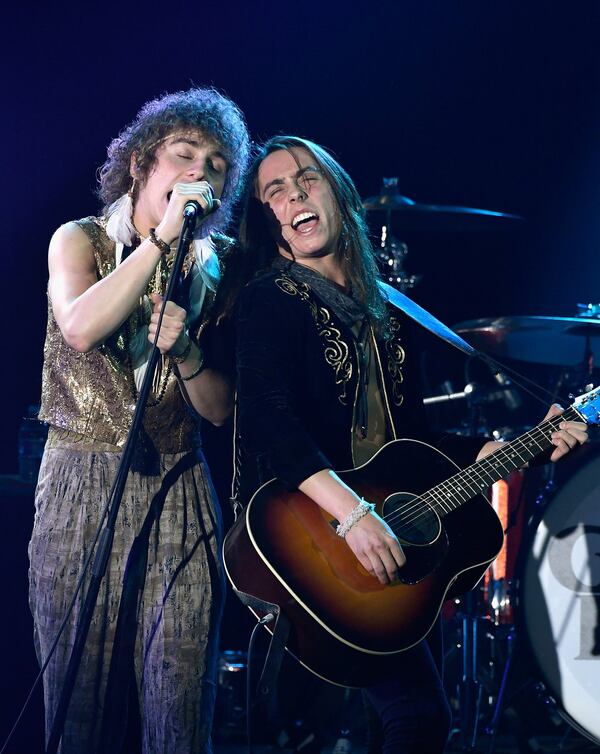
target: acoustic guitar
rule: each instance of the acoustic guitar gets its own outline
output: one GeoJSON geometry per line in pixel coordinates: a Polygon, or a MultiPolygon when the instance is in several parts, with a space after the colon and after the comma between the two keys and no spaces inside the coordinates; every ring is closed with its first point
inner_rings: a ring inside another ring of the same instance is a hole
{"type": "Polygon", "coordinates": [[[264,484],[254,495],[224,540],[225,570],[234,589],[259,619],[268,611],[261,603],[276,604],[292,624],[285,648],[312,672],[330,682],[346,686],[367,686],[389,675],[402,653],[421,641],[430,631],[445,601],[474,588],[503,545],[502,524],[484,496],[493,483],[552,447],[550,436],[564,419],[599,424],[600,387],[577,399],[563,414],[544,422],[462,471],[449,458],[430,445],[415,440],[395,440],[385,445],[366,465],[339,473],[342,480],[366,500],[375,503],[377,512],[395,532],[406,554],[406,563],[399,571],[400,582],[384,586],[364,569],[335,528],[338,522],[300,491],[288,491],[278,479],[264,484]]]}

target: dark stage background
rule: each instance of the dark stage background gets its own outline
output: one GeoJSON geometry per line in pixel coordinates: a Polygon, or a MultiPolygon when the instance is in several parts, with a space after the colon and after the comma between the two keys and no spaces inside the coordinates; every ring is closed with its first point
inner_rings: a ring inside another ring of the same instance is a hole
{"type": "MultiPolygon", "coordinates": [[[[575,0],[571,3],[426,0],[361,3],[330,2],[294,4],[262,1],[198,4],[173,0],[168,3],[77,4],[73,3],[24,4],[3,12],[1,58],[3,76],[1,269],[4,334],[0,474],[17,473],[17,431],[28,406],[38,402],[46,310],[47,245],[54,228],[66,221],[96,212],[95,169],[103,162],[107,144],[149,98],[196,84],[211,84],[229,94],[243,110],[256,141],[280,131],[304,135],[330,148],[355,179],[362,196],[377,194],[383,176],[398,176],[400,191],[418,201],[479,207],[523,215],[522,225],[475,232],[416,231],[398,234],[409,243],[408,270],[424,275],[412,296],[449,324],[472,318],[514,314],[575,315],[577,302],[600,302],[598,286],[600,234],[600,4],[595,0],[575,0]]],[[[32,518],[32,496],[5,490],[2,508],[3,658],[13,664],[2,675],[3,719],[16,709],[31,673],[29,619],[26,613],[26,544],[32,518]]],[[[207,442],[220,491],[226,491],[228,434],[226,429],[209,433],[207,442]]],[[[460,388],[460,365],[436,349],[426,379],[431,389],[448,377],[460,388]]],[[[247,639],[247,623],[236,619],[225,622],[224,644],[243,648],[247,639]]]]}

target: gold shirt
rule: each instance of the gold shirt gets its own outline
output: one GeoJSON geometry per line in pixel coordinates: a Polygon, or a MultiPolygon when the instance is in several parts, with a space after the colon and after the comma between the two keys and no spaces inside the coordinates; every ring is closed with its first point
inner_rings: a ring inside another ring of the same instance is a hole
{"type": "MultiPolygon", "coordinates": [[[[142,305],[134,311],[127,321],[101,345],[87,353],[79,353],[67,345],[55,320],[50,299],[48,297],[48,318],[44,354],[41,408],[39,418],[53,427],[120,448],[124,445],[134,412],[137,393],[128,348],[129,341],[143,320],[142,305]]],[[[158,452],[165,453],[177,453],[189,450],[194,447],[197,433],[197,418],[185,403],[174,375],[169,373],[162,399],[155,405],[151,405],[156,398],[151,393],[144,419],[144,431],[158,452]]],[[[86,218],[76,222],[89,238],[93,248],[98,280],[105,277],[115,269],[115,243],[106,236],[103,218],[86,218]]]]}

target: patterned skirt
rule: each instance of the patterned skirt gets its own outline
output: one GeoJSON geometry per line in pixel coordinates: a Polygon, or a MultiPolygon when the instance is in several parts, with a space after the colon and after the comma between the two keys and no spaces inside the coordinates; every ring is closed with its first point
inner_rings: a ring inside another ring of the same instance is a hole
{"type": "MultiPolygon", "coordinates": [[[[137,617],[137,630],[130,631],[131,656],[116,669],[137,688],[144,754],[211,752],[210,735],[216,690],[219,627],[224,601],[224,577],[220,556],[223,525],[206,464],[196,452],[160,456],[160,476],[143,476],[131,471],[126,483],[107,571],[102,583],[70,705],[61,744],[61,753],[97,752],[105,703],[105,694],[126,566],[128,577],[137,570],[138,584],[133,614],[137,617]],[[128,563],[128,556],[135,538],[143,559],[128,563]],[[140,547],[139,532],[146,534],[140,547]]],[[[36,494],[36,514],[30,547],[30,604],[34,619],[36,649],[40,664],[45,663],[74,593],[106,503],[121,454],[48,444],[43,458],[36,494]]],[[[52,725],[89,578],[88,574],[43,678],[47,736],[52,725]]],[[[127,693],[120,708],[123,723],[128,699],[127,693]]]]}

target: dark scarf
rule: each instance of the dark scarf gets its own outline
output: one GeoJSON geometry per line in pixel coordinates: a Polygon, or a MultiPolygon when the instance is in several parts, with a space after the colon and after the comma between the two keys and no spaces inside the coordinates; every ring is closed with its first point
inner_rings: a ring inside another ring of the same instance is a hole
{"type": "Polygon", "coordinates": [[[352,329],[357,323],[361,324],[365,317],[365,306],[352,297],[352,291],[346,292],[338,285],[318,272],[306,266],[280,256],[273,261],[272,266],[276,269],[282,270],[297,282],[307,284],[335,313],[344,325],[352,329]]]}

